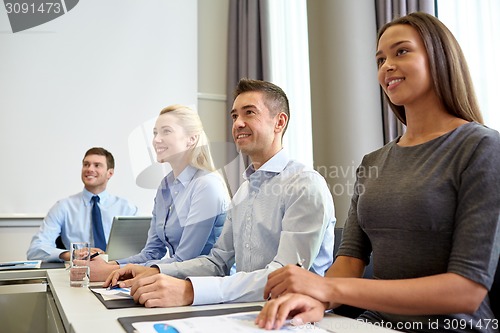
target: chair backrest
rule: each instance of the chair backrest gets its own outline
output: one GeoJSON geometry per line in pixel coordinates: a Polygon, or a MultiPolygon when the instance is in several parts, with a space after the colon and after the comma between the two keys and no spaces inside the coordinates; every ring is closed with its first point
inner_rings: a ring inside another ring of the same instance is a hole
{"type": "Polygon", "coordinates": [[[496,318],[500,320],[500,259],[499,257],[499,262],[496,271],[493,284],[489,292],[490,306],[496,318]]]}
{"type": "MultiPolygon", "coordinates": [[[[347,305],[342,305],[336,308],[333,312],[336,314],[346,317],[352,318],[356,318],[362,314],[366,310],[364,309],[355,307],[347,305]]],[[[334,234],[335,238],[334,249],[334,260],[341,242],[343,233],[343,228],[335,228],[334,234]]],[[[372,267],[372,263],[370,260],[370,264],[365,268],[364,278],[372,278],[372,274],[373,270],[372,267]]]]}
{"type": "MultiPolygon", "coordinates": [[[[334,234],[335,238],[334,249],[334,260],[340,244],[342,239],[343,229],[342,227],[337,227],[339,228],[335,228],[334,234]]],[[[369,278],[369,279],[373,278],[373,264],[371,259],[369,265],[365,267],[365,271],[363,277],[365,278],[369,278]]]]}
{"type": "Polygon", "coordinates": [[[342,239],[343,230],[344,229],[340,227],[339,229],[338,227],[334,229],[334,260],[336,255],[342,239]]]}
{"type": "Polygon", "coordinates": [[[56,246],[56,248],[66,250],[66,248],[62,241],[62,239],[60,235],[59,235],[56,240],[55,242],[56,246]]]}

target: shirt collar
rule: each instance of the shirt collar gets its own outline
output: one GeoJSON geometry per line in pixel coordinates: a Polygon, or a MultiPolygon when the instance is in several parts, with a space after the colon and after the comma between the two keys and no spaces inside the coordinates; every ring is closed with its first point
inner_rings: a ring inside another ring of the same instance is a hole
{"type": "Polygon", "coordinates": [[[83,196],[85,204],[90,204],[91,202],[91,200],[94,195],[98,195],[99,197],[99,202],[104,202],[109,197],[109,193],[106,190],[97,194],[94,194],[84,188],[83,191],[83,196]]]}
{"type": "Polygon", "coordinates": [[[257,170],[254,169],[253,164],[249,165],[243,174],[243,178],[248,179],[251,175],[257,171],[267,172],[274,173],[279,173],[283,171],[290,160],[288,154],[282,149],[272,157],[266,162],[257,170]]]}
{"type": "Polygon", "coordinates": [[[184,187],[185,186],[191,181],[198,170],[198,169],[190,165],[188,165],[181,173],[177,178],[174,178],[173,172],[169,173],[169,175],[167,175],[167,181],[169,186],[172,186],[176,180],[181,183],[184,187]]]}

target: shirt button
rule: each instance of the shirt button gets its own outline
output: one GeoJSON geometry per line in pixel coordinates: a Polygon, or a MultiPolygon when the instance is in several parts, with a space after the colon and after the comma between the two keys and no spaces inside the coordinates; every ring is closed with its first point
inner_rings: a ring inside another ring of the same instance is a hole
{"type": "Polygon", "coordinates": [[[250,247],[248,243],[246,243],[245,246],[245,248],[249,249],[248,248],[250,247]]]}

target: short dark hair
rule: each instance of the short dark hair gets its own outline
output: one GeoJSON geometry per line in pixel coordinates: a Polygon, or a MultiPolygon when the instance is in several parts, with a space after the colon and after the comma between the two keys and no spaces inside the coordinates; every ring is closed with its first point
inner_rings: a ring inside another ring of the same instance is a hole
{"type": "Polygon", "coordinates": [[[249,79],[247,78],[243,78],[239,80],[239,81],[234,92],[233,98],[236,99],[237,96],[243,93],[256,91],[264,93],[265,99],[264,103],[268,108],[273,116],[274,116],[281,112],[286,113],[288,120],[283,131],[283,136],[287,128],[290,117],[289,102],[287,97],[285,93],[281,88],[274,84],[266,81],[249,79]]]}
{"type": "Polygon", "coordinates": [[[84,160],[88,155],[96,155],[105,156],[107,164],[107,169],[114,169],[115,163],[113,155],[108,151],[105,149],[101,147],[94,147],[87,150],[87,151],[84,156],[84,160]]]}

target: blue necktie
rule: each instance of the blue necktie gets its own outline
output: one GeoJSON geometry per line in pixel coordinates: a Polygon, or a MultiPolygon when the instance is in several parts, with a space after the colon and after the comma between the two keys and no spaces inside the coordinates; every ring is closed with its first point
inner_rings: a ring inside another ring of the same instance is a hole
{"type": "Polygon", "coordinates": [[[93,196],[92,199],[93,204],[92,211],[92,221],[94,240],[94,247],[99,248],[105,251],[106,249],[106,242],[103,229],[101,212],[98,203],[100,199],[99,196],[93,196]]]}

